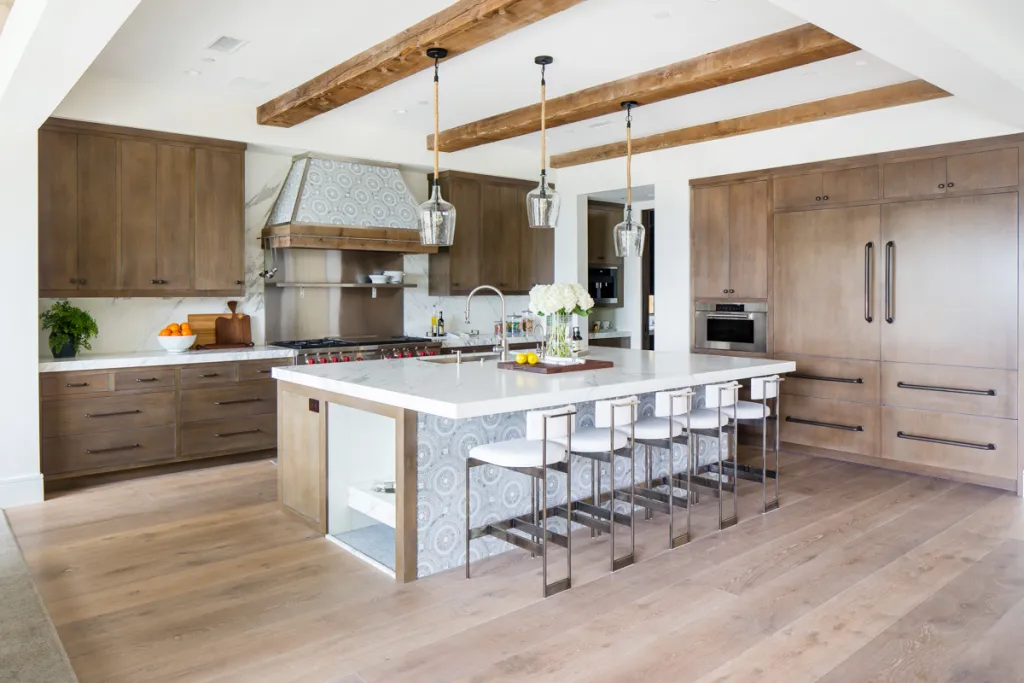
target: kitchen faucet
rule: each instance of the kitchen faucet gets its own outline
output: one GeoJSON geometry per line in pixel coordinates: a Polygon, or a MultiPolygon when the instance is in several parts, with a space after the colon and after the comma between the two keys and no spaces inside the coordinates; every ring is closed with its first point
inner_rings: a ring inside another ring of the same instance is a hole
{"type": "Polygon", "coordinates": [[[507,335],[506,308],[504,295],[500,290],[493,286],[489,285],[480,285],[471,291],[467,298],[465,313],[465,320],[468,325],[471,322],[470,317],[470,305],[474,295],[483,290],[491,290],[497,294],[501,301],[501,345],[493,347],[496,352],[500,350],[501,356],[501,360],[505,362],[509,361],[509,347],[507,335]]]}

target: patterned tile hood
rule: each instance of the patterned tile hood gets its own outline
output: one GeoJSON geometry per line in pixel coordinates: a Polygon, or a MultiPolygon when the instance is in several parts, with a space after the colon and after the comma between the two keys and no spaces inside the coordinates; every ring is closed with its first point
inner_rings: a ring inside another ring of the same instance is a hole
{"type": "Polygon", "coordinates": [[[346,226],[352,228],[392,228],[418,231],[418,206],[397,168],[357,163],[309,154],[294,157],[291,167],[267,222],[267,227],[286,225],[346,226]]]}

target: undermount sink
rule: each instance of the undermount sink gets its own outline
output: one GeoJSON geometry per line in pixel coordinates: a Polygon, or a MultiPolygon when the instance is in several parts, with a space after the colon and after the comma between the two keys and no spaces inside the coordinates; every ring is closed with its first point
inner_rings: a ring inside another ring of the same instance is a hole
{"type": "MultiPolygon", "coordinates": [[[[496,352],[485,352],[483,353],[462,354],[461,361],[463,364],[473,362],[496,360],[500,359],[501,354],[496,352]]],[[[442,364],[455,364],[459,362],[459,357],[456,353],[449,355],[428,357],[420,357],[418,360],[429,363],[442,364]]]]}

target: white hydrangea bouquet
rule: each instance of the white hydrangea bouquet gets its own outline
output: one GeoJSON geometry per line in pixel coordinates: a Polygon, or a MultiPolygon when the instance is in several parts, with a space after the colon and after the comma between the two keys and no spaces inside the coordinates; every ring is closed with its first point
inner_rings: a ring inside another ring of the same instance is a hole
{"type": "Polygon", "coordinates": [[[587,316],[596,303],[583,286],[578,283],[557,283],[549,285],[537,285],[530,290],[530,309],[534,314],[546,317],[545,331],[546,353],[545,358],[547,362],[572,362],[571,343],[571,315],[587,316]]]}

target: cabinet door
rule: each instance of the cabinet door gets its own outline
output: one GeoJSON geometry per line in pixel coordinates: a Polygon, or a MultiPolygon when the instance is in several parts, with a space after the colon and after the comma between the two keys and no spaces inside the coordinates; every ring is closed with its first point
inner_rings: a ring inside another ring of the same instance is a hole
{"type": "Polygon", "coordinates": [[[519,230],[517,218],[520,212],[516,211],[516,187],[484,182],[481,187],[482,240],[483,248],[482,260],[483,266],[482,279],[488,283],[492,284],[503,290],[512,291],[518,288],[519,247],[517,243],[519,230]]]}
{"type": "MultiPolygon", "coordinates": [[[[528,291],[534,286],[540,284],[551,284],[554,280],[554,229],[537,229],[529,227],[528,221],[524,221],[521,230],[521,239],[519,279],[520,288],[524,291],[528,291]]],[[[525,209],[526,196],[529,190],[525,188],[520,188],[520,198],[525,209]]]]}
{"type": "Polygon", "coordinates": [[[617,265],[621,258],[616,256],[614,240],[614,227],[623,220],[623,208],[600,205],[588,205],[588,263],[603,265],[617,265]]]}
{"type": "Polygon", "coordinates": [[[186,290],[192,288],[192,205],[190,181],[193,150],[187,147],[172,145],[158,145],[156,170],[157,186],[156,221],[156,276],[160,281],[160,288],[170,290],[186,290]]]}
{"type": "Polygon", "coordinates": [[[1018,149],[1013,148],[956,155],[947,158],[947,189],[951,191],[970,191],[993,188],[1009,187],[1018,185],[1018,149]]]}
{"type": "Polygon", "coordinates": [[[195,153],[195,289],[242,292],[244,283],[244,159],[242,153],[197,149],[195,153]]]}
{"type": "Polygon", "coordinates": [[[774,207],[778,209],[813,205],[822,201],[822,173],[812,173],[804,175],[774,178],[773,185],[774,207]]]}
{"type": "Polygon", "coordinates": [[[930,159],[916,160],[887,164],[883,165],[883,185],[885,198],[896,198],[935,195],[945,193],[946,174],[946,161],[944,157],[930,159]]]}
{"type": "Polygon", "coordinates": [[[824,173],[822,177],[822,201],[830,203],[850,202],[877,199],[879,195],[879,170],[877,166],[838,170],[824,173]]]}
{"type": "Polygon", "coordinates": [[[729,185],[694,189],[692,193],[693,206],[691,232],[691,263],[693,298],[710,298],[727,296],[729,287],[729,206],[730,190],[729,185]]]}
{"type": "Polygon", "coordinates": [[[120,287],[130,290],[145,290],[158,289],[156,260],[157,256],[157,147],[155,143],[124,140],[119,143],[121,228],[120,245],[121,273],[120,287]]]}
{"type": "Polygon", "coordinates": [[[882,322],[882,358],[888,361],[1012,369],[1017,368],[1017,268],[1018,248],[1017,225],[1018,196],[1016,192],[981,196],[948,198],[884,205],[882,215],[882,243],[891,243],[892,272],[879,271],[883,278],[891,278],[890,315],[892,322],[882,322]]]}
{"type": "Polygon", "coordinates": [[[481,207],[481,184],[478,180],[456,177],[452,177],[447,184],[446,195],[457,208],[457,214],[455,238],[449,250],[449,284],[451,292],[467,292],[481,284],[482,218],[481,207]]]}
{"type": "Polygon", "coordinates": [[[78,263],[77,239],[78,217],[77,185],[78,181],[78,143],[76,134],[42,130],[39,133],[38,169],[39,187],[38,191],[39,241],[39,285],[41,291],[77,289],[78,263]]]}
{"type": "Polygon", "coordinates": [[[77,234],[79,291],[115,290],[117,284],[116,159],[116,141],[111,138],[80,134],[78,140],[78,229],[77,234]]]}
{"type": "Polygon", "coordinates": [[[842,358],[875,360],[879,359],[879,334],[881,293],[875,283],[880,246],[879,206],[860,207],[777,214],[775,219],[774,296],[774,343],[776,352],[842,358]]]}
{"type": "Polygon", "coordinates": [[[730,186],[729,217],[729,295],[744,299],[765,299],[768,295],[767,269],[768,261],[767,181],[758,181],[730,186]]]}

